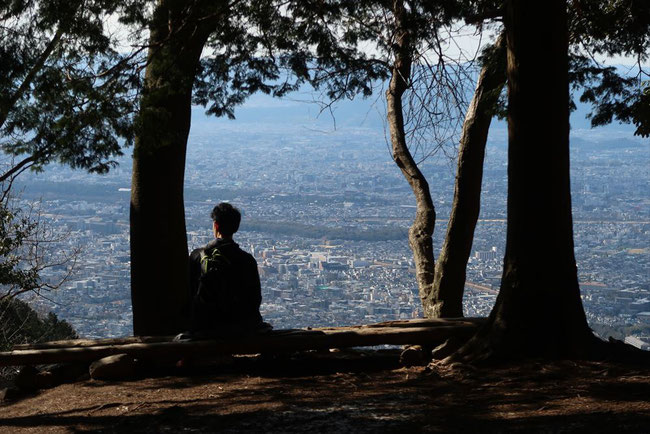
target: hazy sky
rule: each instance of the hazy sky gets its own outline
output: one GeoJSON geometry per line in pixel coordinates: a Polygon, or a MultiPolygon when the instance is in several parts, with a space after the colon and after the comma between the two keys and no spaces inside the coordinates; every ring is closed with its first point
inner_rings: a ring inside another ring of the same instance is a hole
{"type": "MultiPolygon", "coordinates": [[[[496,39],[496,32],[493,24],[492,29],[487,29],[481,34],[477,32],[476,27],[458,24],[451,29],[457,33],[451,42],[445,46],[445,55],[452,59],[472,59],[479,53],[479,49],[490,43],[496,39]]],[[[124,26],[118,23],[117,16],[113,15],[109,19],[107,23],[108,31],[114,33],[122,42],[123,51],[130,51],[131,48],[128,42],[128,34],[124,26]]],[[[611,57],[596,55],[596,60],[607,65],[636,65],[636,59],[628,56],[615,56],[611,57]]],[[[642,66],[650,68],[650,61],[643,62],[642,66]]],[[[145,37],[141,33],[140,37],[145,37]]],[[[447,35],[443,34],[443,38],[447,35]]]]}
{"type": "MultiPolygon", "coordinates": [[[[466,56],[470,56],[474,53],[478,52],[479,47],[482,47],[496,39],[496,32],[493,30],[486,31],[482,36],[477,34],[476,29],[470,26],[460,26],[454,29],[460,31],[460,37],[455,38],[456,47],[450,45],[449,48],[450,57],[457,56],[462,51],[466,56]]],[[[600,62],[610,66],[615,65],[636,65],[638,59],[628,56],[610,56],[596,55],[595,59],[600,62]]],[[[650,60],[642,61],[642,66],[650,68],[650,60]]]]}

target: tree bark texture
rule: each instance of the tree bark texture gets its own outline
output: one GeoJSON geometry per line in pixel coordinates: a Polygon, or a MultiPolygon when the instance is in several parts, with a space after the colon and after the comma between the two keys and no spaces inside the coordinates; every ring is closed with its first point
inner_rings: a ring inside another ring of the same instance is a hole
{"type": "Polygon", "coordinates": [[[411,71],[412,57],[412,39],[408,28],[407,13],[402,0],[394,0],[393,5],[395,24],[394,62],[392,66],[391,79],[386,93],[387,103],[387,116],[394,160],[408,182],[415,196],[416,202],[416,215],[413,223],[409,230],[409,243],[413,253],[419,294],[423,307],[425,317],[432,317],[431,297],[435,265],[432,240],[436,215],[428,183],[413,158],[408,148],[405,135],[403,114],[402,97],[408,88],[411,71]]]}
{"type": "Polygon", "coordinates": [[[460,141],[457,172],[453,202],[446,235],[439,258],[436,264],[432,296],[432,316],[448,318],[463,316],[462,301],[466,276],[466,269],[471,250],[475,228],[479,216],[481,187],[486,142],[494,109],[506,80],[506,57],[505,38],[502,34],[495,43],[494,48],[486,59],[478,78],[475,92],[466,114],[460,141]]]}
{"type": "Polygon", "coordinates": [[[180,331],[185,328],[183,310],[187,304],[188,260],[183,193],[186,146],[190,127],[192,87],[201,53],[209,33],[192,22],[181,2],[161,0],[156,7],[154,18],[151,28],[150,46],[139,117],[139,129],[134,146],[130,222],[131,280],[134,335],[169,335],[180,331]]]}
{"type": "Polygon", "coordinates": [[[550,0],[546,2],[531,2],[523,0],[508,0],[505,21],[507,35],[509,108],[508,201],[507,239],[502,280],[499,295],[486,325],[458,354],[474,358],[528,356],[555,357],[571,357],[585,355],[594,339],[588,326],[580,297],[574,252],[569,173],[569,123],[568,42],[566,0],[550,0]]]}

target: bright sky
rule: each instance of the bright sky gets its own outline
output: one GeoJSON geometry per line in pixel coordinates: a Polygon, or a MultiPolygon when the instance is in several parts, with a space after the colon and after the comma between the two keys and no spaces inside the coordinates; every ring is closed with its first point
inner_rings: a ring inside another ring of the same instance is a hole
{"type": "MultiPolygon", "coordinates": [[[[459,56],[461,52],[470,57],[477,53],[479,49],[492,42],[496,39],[496,32],[493,30],[486,31],[482,36],[477,34],[475,27],[467,26],[460,26],[454,29],[460,32],[461,36],[454,39],[457,46],[449,46],[450,57],[459,56]]],[[[610,56],[596,55],[595,58],[597,61],[609,66],[620,65],[636,65],[638,59],[628,56],[610,56]]],[[[650,60],[642,63],[643,67],[650,68],[650,60]]]]}
{"type": "MultiPolygon", "coordinates": [[[[481,35],[474,26],[458,25],[452,29],[455,34],[453,40],[445,48],[445,54],[450,58],[459,60],[464,59],[472,59],[479,53],[481,48],[497,39],[495,29],[487,29],[481,35]]],[[[116,14],[109,18],[107,25],[108,30],[113,33],[121,42],[120,51],[131,51],[128,39],[128,33],[123,25],[119,23],[116,14]]],[[[618,56],[606,57],[608,56],[596,55],[596,60],[606,65],[636,65],[636,59],[632,57],[618,56]]],[[[642,66],[650,69],[650,60],[643,63],[642,66]]],[[[139,36],[147,38],[144,34],[139,36]]]]}

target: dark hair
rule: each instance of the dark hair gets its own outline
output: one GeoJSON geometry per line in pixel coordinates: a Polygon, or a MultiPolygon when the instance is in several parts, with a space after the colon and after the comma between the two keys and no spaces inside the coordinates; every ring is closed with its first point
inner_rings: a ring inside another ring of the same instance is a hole
{"type": "Polygon", "coordinates": [[[229,203],[223,202],[214,207],[211,213],[211,219],[219,224],[219,232],[223,235],[228,237],[233,235],[239,228],[241,217],[240,211],[229,203]]]}

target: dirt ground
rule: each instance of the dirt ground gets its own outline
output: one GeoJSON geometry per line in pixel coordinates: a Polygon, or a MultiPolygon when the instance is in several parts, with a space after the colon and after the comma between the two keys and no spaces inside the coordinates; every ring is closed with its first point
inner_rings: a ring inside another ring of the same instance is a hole
{"type": "Polygon", "coordinates": [[[509,366],[476,369],[466,365],[400,368],[393,353],[372,352],[352,355],[316,354],[277,358],[240,358],[213,366],[168,370],[153,377],[117,382],[84,381],[44,390],[18,401],[0,404],[0,432],[42,433],[47,432],[324,432],[527,432],[559,433],[568,432],[623,432],[650,433],[650,367],[598,362],[562,362],[544,363],[532,360],[509,366]]]}

